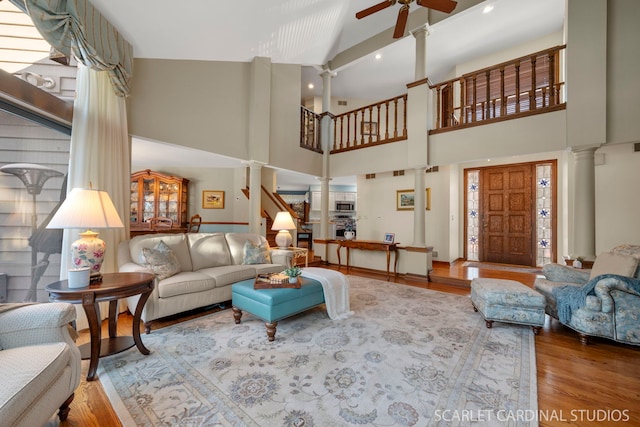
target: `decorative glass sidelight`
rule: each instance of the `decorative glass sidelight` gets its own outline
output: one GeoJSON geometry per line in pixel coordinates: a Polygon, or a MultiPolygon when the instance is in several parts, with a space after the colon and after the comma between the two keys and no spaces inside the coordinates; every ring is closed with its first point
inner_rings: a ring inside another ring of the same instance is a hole
{"type": "Polygon", "coordinates": [[[552,164],[548,163],[536,165],[536,236],[537,242],[536,265],[539,266],[552,262],[552,245],[553,239],[552,216],[553,203],[552,190],[553,186],[552,179],[552,164]]]}
{"type": "Polygon", "coordinates": [[[474,170],[470,171],[467,171],[467,189],[466,193],[467,201],[466,205],[467,211],[467,260],[478,261],[479,259],[479,247],[478,249],[480,227],[479,229],[480,195],[479,181],[480,171],[478,170],[474,170]]]}

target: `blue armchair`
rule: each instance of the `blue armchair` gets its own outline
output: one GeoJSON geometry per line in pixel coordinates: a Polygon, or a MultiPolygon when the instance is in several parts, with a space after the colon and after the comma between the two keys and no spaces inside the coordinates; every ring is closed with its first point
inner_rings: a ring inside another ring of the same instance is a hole
{"type": "Polygon", "coordinates": [[[640,345],[640,245],[619,245],[610,252],[599,255],[596,259],[592,270],[581,270],[558,264],[548,264],[543,267],[543,277],[537,277],[533,288],[545,296],[547,313],[578,333],[583,344],[588,344],[588,336],[597,336],[632,345],[640,345]]]}

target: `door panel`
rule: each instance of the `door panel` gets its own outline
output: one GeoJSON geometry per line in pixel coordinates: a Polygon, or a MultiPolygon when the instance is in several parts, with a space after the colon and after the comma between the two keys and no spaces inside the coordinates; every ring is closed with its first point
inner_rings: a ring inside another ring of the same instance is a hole
{"type": "Polygon", "coordinates": [[[525,265],[534,265],[533,224],[533,179],[536,165],[526,164],[486,168],[481,172],[482,206],[482,228],[480,238],[481,244],[480,261],[525,265]]]}

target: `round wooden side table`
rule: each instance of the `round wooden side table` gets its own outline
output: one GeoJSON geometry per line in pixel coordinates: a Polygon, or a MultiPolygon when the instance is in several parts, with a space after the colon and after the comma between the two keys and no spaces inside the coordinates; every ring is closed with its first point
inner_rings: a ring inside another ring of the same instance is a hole
{"type": "Polygon", "coordinates": [[[82,303],[88,322],[90,333],[90,342],[79,346],[83,360],[90,359],[87,381],[97,380],[96,374],[99,358],[121,352],[135,345],[142,354],[147,355],[151,353],[143,344],[140,335],[140,317],[144,306],[154,287],[154,275],[147,273],[109,273],[102,275],[102,281],[80,288],[69,288],[67,280],[58,281],[50,284],[44,288],[49,292],[49,301],[56,302],[82,303]],[[141,294],[133,316],[132,336],[117,336],[117,300],[141,294]],[[109,322],[108,326],[109,338],[101,339],[101,320],[99,302],[109,301],[109,322]]]}

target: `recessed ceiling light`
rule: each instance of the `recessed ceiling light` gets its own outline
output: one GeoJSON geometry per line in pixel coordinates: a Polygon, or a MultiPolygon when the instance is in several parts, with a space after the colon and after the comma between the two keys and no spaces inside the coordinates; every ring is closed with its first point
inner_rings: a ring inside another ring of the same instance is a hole
{"type": "Polygon", "coordinates": [[[379,53],[378,53],[375,55],[375,59],[378,60],[382,58],[382,55],[379,53]]]}
{"type": "Polygon", "coordinates": [[[313,83],[309,83],[308,86],[309,89],[313,89],[314,88],[314,84],[313,83]]]}
{"type": "Polygon", "coordinates": [[[492,5],[488,5],[484,7],[482,13],[485,14],[490,13],[494,8],[494,6],[492,5]]]}

